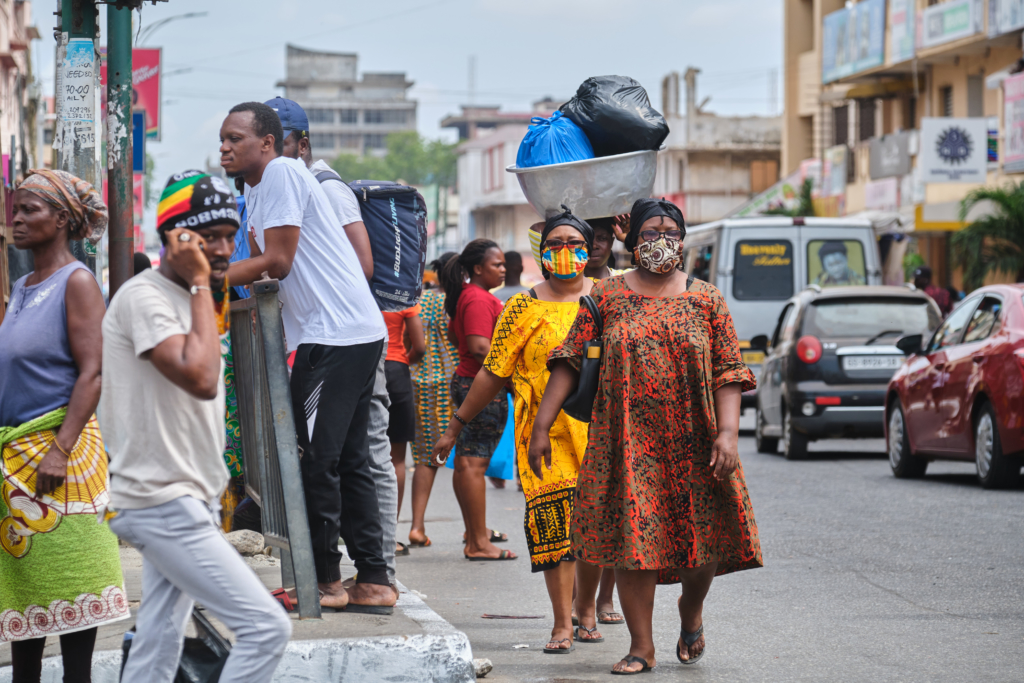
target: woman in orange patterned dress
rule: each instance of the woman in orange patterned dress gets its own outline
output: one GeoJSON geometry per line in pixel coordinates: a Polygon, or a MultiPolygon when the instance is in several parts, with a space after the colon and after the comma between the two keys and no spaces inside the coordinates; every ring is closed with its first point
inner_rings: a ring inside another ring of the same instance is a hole
{"type": "MultiPolygon", "coordinates": [[[[626,248],[633,251],[638,269],[597,283],[591,292],[604,321],[604,347],[599,390],[594,406],[587,451],[580,470],[571,534],[574,555],[585,562],[615,569],[620,601],[631,636],[631,651],[611,670],[617,674],[637,674],[655,667],[652,617],[656,584],[682,582],[680,602],[681,632],[676,654],[683,664],[694,664],[704,653],[702,610],[704,599],[715,575],[762,566],[759,538],[738,455],[738,427],[741,392],[755,387],[754,377],[742,361],[732,320],[721,293],[712,285],[694,280],[678,269],[685,226],[681,211],[668,201],[640,200],[633,206],[626,248]]],[[[529,457],[533,466],[549,453],[548,430],[559,408],[577,384],[583,344],[595,336],[595,320],[583,307],[565,341],[550,357],[551,376],[532,431],[529,457]]]]}

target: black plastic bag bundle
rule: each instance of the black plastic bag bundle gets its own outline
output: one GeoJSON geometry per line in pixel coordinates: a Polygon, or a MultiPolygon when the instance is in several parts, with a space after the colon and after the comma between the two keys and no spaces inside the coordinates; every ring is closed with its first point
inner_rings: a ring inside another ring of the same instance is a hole
{"type": "Polygon", "coordinates": [[[612,75],[588,78],[579,88],[575,96],[559,109],[587,134],[597,157],[609,156],[644,150],[658,150],[668,135],[669,128],[662,114],[653,108],[644,88],[632,78],[612,75]]]}

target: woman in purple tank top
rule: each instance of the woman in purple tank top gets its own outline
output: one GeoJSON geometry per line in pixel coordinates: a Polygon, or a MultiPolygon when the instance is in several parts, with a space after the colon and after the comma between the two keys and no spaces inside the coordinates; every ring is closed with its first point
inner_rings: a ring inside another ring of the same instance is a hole
{"type": "Polygon", "coordinates": [[[0,475],[0,642],[12,642],[13,681],[38,681],[46,635],[60,635],[65,681],[88,681],[97,625],[129,617],[116,537],[103,523],[107,505],[107,460],[94,413],[100,396],[102,347],[101,324],[105,310],[102,294],[91,272],[74,258],[69,247],[70,239],[98,240],[108,222],[106,208],[92,185],[63,171],[34,170],[13,195],[13,234],[15,247],[33,252],[35,270],[15,283],[0,329],[0,475]]]}

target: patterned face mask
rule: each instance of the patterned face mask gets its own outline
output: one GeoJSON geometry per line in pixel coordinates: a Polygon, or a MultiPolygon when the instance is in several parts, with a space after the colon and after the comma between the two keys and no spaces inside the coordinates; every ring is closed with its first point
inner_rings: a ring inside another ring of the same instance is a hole
{"type": "Polygon", "coordinates": [[[652,242],[642,242],[637,245],[634,252],[637,263],[643,268],[653,273],[660,274],[665,274],[669,273],[678,266],[681,260],[680,241],[662,237],[652,242]]]}
{"type": "Polygon", "coordinates": [[[587,264],[589,257],[586,247],[581,247],[574,249],[569,247],[556,250],[548,248],[542,252],[542,262],[546,270],[559,279],[570,279],[574,278],[583,271],[587,264]]]}

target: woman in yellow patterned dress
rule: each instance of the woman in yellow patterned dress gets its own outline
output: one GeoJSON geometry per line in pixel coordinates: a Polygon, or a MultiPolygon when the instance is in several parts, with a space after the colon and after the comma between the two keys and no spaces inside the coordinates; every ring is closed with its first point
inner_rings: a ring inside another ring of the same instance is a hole
{"type": "Polygon", "coordinates": [[[410,446],[415,467],[412,486],[412,523],[409,536],[410,545],[416,547],[429,547],[432,543],[425,531],[425,514],[437,469],[431,458],[431,450],[450,420],[452,412],[449,388],[450,381],[458,362],[458,352],[447,337],[449,320],[444,308],[445,294],[438,286],[437,273],[458,253],[446,252],[430,264],[431,270],[426,272],[424,278],[426,288],[420,300],[420,315],[426,343],[426,354],[412,369],[416,408],[416,420],[415,439],[410,446]]]}
{"type": "Polygon", "coordinates": [[[537,474],[529,466],[527,458],[530,432],[548,380],[547,358],[551,350],[561,345],[577,314],[581,295],[588,294],[594,283],[583,275],[594,234],[590,226],[567,211],[546,221],[541,239],[542,260],[548,280],[527,292],[517,294],[506,303],[493,336],[490,351],[467,396],[432,452],[435,458],[445,459],[465,423],[471,421],[503,388],[510,377],[513,382],[517,464],[526,500],[525,529],[533,572],[543,572],[554,611],[554,628],[544,652],[561,655],[573,650],[572,602],[574,576],[578,574],[577,606],[581,624],[575,635],[577,642],[590,643],[603,641],[596,627],[595,599],[601,569],[572,559],[568,526],[573,510],[576,481],[587,444],[588,426],[560,412],[550,432],[552,458],[537,474]]]}

